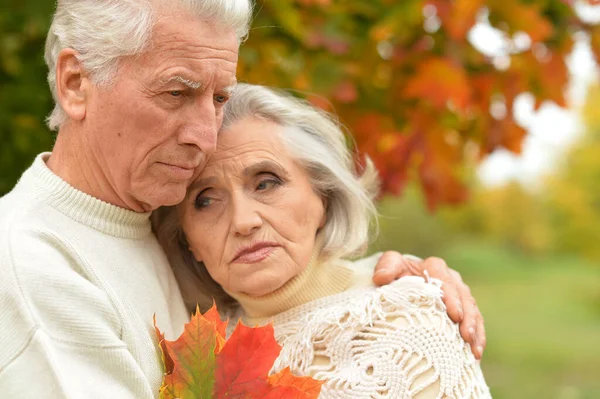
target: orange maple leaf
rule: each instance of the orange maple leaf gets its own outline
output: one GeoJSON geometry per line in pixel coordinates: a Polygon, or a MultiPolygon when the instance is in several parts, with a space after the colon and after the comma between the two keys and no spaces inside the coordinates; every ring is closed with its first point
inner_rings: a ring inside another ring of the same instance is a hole
{"type": "Polygon", "coordinates": [[[446,58],[430,58],[419,65],[417,70],[415,76],[410,79],[405,89],[404,94],[407,98],[420,99],[425,99],[432,103],[432,105],[438,109],[445,109],[450,101],[456,107],[460,109],[465,109],[469,104],[471,100],[471,91],[468,79],[463,67],[446,58]]]}
{"type": "Polygon", "coordinates": [[[447,31],[449,36],[455,40],[460,41],[466,40],[467,34],[471,28],[475,25],[477,13],[484,4],[484,0],[457,0],[450,2],[443,0],[430,0],[427,3],[435,6],[444,26],[447,31]]]}
{"type": "Polygon", "coordinates": [[[299,389],[303,394],[312,395],[311,397],[318,397],[321,390],[322,382],[309,377],[298,377],[293,375],[289,367],[287,367],[278,373],[268,377],[269,384],[275,387],[293,387],[299,389]]]}

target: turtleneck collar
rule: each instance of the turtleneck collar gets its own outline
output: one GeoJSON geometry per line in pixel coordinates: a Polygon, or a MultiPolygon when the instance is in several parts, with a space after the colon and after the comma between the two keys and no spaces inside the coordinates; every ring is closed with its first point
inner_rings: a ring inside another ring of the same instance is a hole
{"type": "Polygon", "coordinates": [[[259,323],[264,319],[306,303],[323,297],[338,294],[347,290],[351,283],[354,271],[349,267],[349,262],[341,260],[336,260],[323,263],[318,260],[318,256],[314,255],[305,270],[290,280],[277,290],[269,294],[257,297],[241,293],[226,292],[238,301],[243,309],[246,323],[259,323]]]}
{"type": "Polygon", "coordinates": [[[134,239],[144,237],[151,233],[151,227],[149,218],[150,212],[140,213],[113,205],[91,196],[77,189],[69,184],[51,171],[45,163],[51,154],[48,152],[37,155],[32,166],[23,176],[21,184],[32,184],[34,189],[42,196],[45,203],[72,219],[103,233],[117,237],[134,239]]]}

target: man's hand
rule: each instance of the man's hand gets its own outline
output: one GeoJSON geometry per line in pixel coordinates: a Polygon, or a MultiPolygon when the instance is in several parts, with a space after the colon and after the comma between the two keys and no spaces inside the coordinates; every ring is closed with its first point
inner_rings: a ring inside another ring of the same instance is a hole
{"type": "Polygon", "coordinates": [[[426,276],[426,272],[429,277],[438,279],[442,281],[443,300],[446,306],[449,317],[455,322],[460,323],[460,333],[464,340],[470,344],[473,353],[477,359],[481,359],[486,343],[486,339],[483,318],[470,291],[469,287],[463,282],[459,273],[448,267],[445,261],[439,258],[432,257],[422,261],[415,257],[404,255],[394,251],[388,251],[383,254],[376,266],[373,278],[374,283],[379,286],[388,284],[397,279],[406,276],[426,276]]]}

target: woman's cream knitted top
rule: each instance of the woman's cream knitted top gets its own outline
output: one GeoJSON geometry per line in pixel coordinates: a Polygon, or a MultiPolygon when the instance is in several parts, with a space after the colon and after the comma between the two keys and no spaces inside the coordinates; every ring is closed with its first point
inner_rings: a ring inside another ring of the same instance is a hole
{"type": "Polygon", "coordinates": [[[326,381],[319,398],[445,398],[491,398],[490,393],[482,374],[479,364],[460,335],[458,326],[449,319],[442,301],[441,283],[437,280],[426,281],[419,277],[404,277],[384,287],[374,287],[371,282],[372,272],[377,259],[372,257],[358,263],[340,262],[324,265],[311,263],[304,272],[270,295],[259,298],[233,294],[243,307],[242,319],[247,325],[265,324],[273,321],[277,341],[283,348],[273,368],[273,373],[289,365],[296,375],[309,375],[326,381]]]}

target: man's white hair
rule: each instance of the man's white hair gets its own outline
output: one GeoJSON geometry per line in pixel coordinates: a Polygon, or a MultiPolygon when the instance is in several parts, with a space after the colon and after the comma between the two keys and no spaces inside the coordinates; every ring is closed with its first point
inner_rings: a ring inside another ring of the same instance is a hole
{"type": "Polygon", "coordinates": [[[181,7],[192,15],[203,20],[214,21],[235,31],[240,43],[244,40],[248,33],[252,12],[252,0],[72,0],[58,0],[53,20],[47,36],[45,50],[45,60],[49,68],[48,81],[56,105],[47,120],[50,129],[56,130],[67,120],[67,116],[58,102],[56,82],[56,63],[60,51],[66,48],[71,48],[77,51],[81,62],[96,84],[107,85],[112,82],[120,58],[140,54],[146,49],[156,21],[156,12],[161,7],[181,7]]]}

